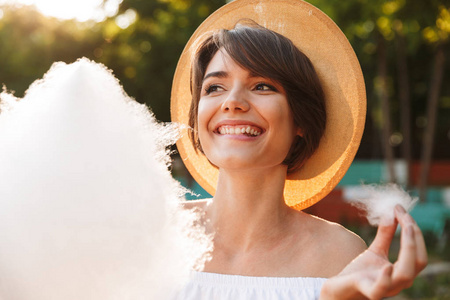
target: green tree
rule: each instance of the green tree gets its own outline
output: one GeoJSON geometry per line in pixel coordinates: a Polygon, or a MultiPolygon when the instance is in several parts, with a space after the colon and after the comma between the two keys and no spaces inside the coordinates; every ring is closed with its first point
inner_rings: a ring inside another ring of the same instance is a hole
{"type": "Polygon", "coordinates": [[[6,86],[11,91],[15,91],[17,97],[22,97],[25,91],[34,80],[41,78],[55,60],[70,63],[83,56],[90,58],[94,57],[93,49],[102,44],[102,40],[100,34],[90,29],[87,25],[71,21],[62,22],[52,18],[46,18],[31,7],[26,6],[18,8],[4,6],[0,8],[4,14],[0,21],[0,68],[0,83],[6,86]]]}

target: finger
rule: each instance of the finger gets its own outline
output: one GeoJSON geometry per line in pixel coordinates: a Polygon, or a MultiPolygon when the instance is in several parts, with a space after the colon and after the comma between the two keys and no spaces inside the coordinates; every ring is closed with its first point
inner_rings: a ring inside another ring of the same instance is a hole
{"type": "Polygon", "coordinates": [[[392,239],[393,239],[397,226],[397,220],[392,221],[384,218],[382,218],[379,226],[377,232],[376,236],[374,240],[368,249],[377,254],[387,257],[392,239]]]}
{"type": "Polygon", "coordinates": [[[423,235],[418,225],[416,224],[415,223],[414,230],[416,245],[416,273],[418,273],[423,270],[426,266],[428,261],[428,258],[426,246],[423,235]]]}
{"type": "Polygon", "coordinates": [[[413,225],[415,224],[415,221],[401,205],[396,205],[394,211],[395,216],[398,221],[400,224],[400,226],[413,225]]]}
{"type": "Polygon", "coordinates": [[[416,269],[417,249],[415,237],[415,231],[414,229],[415,223],[411,216],[401,207],[396,207],[395,212],[398,220],[402,229],[401,233],[400,248],[399,256],[397,261],[394,265],[394,269],[393,276],[394,285],[404,287],[409,286],[416,275],[416,269]]]}
{"type": "Polygon", "coordinates": [[[425,243],[423,235],[420,229],[417,224],[414,220],[403,208],[404,207],[398,206],[400,207],[396,207],[395,214],[399,220],[401,227],[411,226],[413,227],[415,243],[416,243],[416,260],[415,267],[416,274],[420,272],[426,266],[428,261],[428,257],[425,243]]]}

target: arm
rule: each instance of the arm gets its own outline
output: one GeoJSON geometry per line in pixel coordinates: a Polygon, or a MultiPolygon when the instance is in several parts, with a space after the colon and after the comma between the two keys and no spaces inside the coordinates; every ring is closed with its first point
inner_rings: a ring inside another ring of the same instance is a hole
{"type": "Polygon", "coordinates": [[[320,297],[321,300],[368,299],[380,299],[398,294],[402,290],[411,286],[416,276],[427,265],[427,251],[421,231],[413,219],[400,205],[395,208],[395,219],[394,224],[380,224],[375,239],[368,249],[365,251],[344,268],[342,272],[326,281],[323,286],[320,297]],[[398,223],[401,225],[401,242],[398,260],[394,263],[390,263],[388,259],[388,251],[398,223]]]}

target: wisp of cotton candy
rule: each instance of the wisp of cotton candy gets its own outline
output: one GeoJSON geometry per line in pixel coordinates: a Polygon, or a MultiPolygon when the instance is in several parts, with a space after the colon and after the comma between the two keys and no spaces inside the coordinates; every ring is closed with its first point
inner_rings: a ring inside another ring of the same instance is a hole
{"type": "Polygon", "coordinates": [[[393,184],[387,184],[383,185],[365,185],[358,187],[350,188],[346,188],[344,194],[344,198],[350,203],[360,209],[365,213],[370,224],[376,226],[380,224],[382,218],[386,224],[394,222],[394,209],[396,205],[400,205],[408,211],[412,210],[418,199],[417,197],[412,197],[404,190],[400,186],[393,184]]]}
{"type": "Polygon", "coordinates": [[[0,133],[0,300],[53,300],[166,299],[186,281],[192,269],[201,268],[211,249],[211,240],[198,225],[198,215],[179,206],[184,191],[171,176],[167,166],[169,161],[167,146],[175,141],[178,135],[177,126],[158,124],[148,108],[126,95],[118,81],[107,68],[86,59],[81,59],[72,64],[55,63],[44,77],[31,85],[22,100],[5,91],[1,94],[0,133]]]}

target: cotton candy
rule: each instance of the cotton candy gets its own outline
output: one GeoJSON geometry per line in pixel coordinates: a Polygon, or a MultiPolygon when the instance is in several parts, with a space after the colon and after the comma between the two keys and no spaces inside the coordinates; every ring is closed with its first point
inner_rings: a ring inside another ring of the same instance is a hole
{"type": "Polygon", "coordinates": [[[411,211],[418,199],[417,197],[412,197],[404,190],[399,186],[395,184],[386,184],[384,185],[364,185],[360,187],[345,189],[344,196],[348,202],[362,210],[365,214],[370,224],[376,226],[380,224],[381,219],[385,219],[386,224],[393,223],[394,221],[394,209],[396,205],[400,205],[408,211],[411,211]]]}
{"type": "Polygon", "coordinates": [[[43,78],[33,83],[21,100],[5,91],[1,94],[0,112],[0,299],[14,300],[129,299],[165,299],[186,281],[192,269],[201,268],[211,249],[211,240],[198,225],[199,214],[181,208],[184,191],[168,172],[169,155],[166,147],[177,139],[178,131],[175,125],[159,124],[147,107],[127,96],[118,81],[106,67],[84,58],[72,64],[55,63],[43,78]]]}

